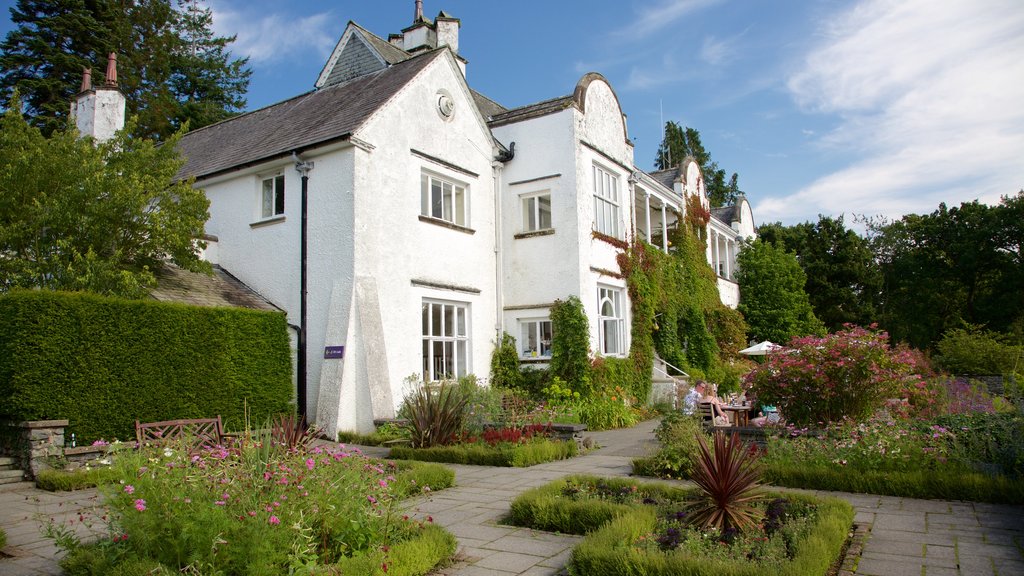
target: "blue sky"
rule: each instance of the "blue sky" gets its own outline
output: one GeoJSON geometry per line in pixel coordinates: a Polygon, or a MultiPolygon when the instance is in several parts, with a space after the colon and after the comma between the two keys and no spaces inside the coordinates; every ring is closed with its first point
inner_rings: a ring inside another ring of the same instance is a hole
{"type": "MultiPolygon", "coordinates": [[[[738,172],[758,222],[817,220],[817,214],[898,217],[904,214],[932,212],[941,201],[951,205],[977,198],[989,204],[1024,187],[1024,5],[1018,0],[557,0],[424,0],[424,13],[432,18],[442,9],[461,20],[460,53],[469,60],[467,75],[471,86],[509,108],[571,93],[580,76],[594,70],[609,78],[627,115],[638,167],[650,170],[667,119],[698,129],[713,158],[729,172],[738,172]]],[[[252,110],[309,90],[349,19],[384,37],[412,23],[413,0],[210,0],[218,34],[237,34],[236,54],[249,56],[254,73],[248,98],[252,110]]],[[[6,9],[0,33],[11,27],[6,9]]]]}

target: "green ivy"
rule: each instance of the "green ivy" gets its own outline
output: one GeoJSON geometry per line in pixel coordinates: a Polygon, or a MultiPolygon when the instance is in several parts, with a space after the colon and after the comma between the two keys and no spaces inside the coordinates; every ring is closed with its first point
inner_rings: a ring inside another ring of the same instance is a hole
{"type": "Polygon", "coordinates": [[[503,332],[501,340],[495,348],[491,361],[490,384],[500,388],[516,389],[521,388],[524,382],[524,377],[520,369],[520,361],[515,338],[506,332],[503,332]]]}
{"type": "Polygon", "coordinates": [[[556,300],[550,309],[550,316],[552,323],[552,355],[549,370],[552,377],[557,377],[570,384],[585,396],[589,396],[593,391],[591,386],[590,369],[589,325],[580,299],[574,295],[564,300],[556,300]]]}

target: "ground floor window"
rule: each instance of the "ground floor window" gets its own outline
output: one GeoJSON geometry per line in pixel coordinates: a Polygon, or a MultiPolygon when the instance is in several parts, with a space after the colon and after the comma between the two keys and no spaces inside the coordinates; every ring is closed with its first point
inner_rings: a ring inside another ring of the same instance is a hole
{"type": "Polygon", "coordinates": [[[424,300],[422,304],[422,351],[423,377],[425,381],[434,381],[465,376],[469,373],[469,363],[468,304],[464,303],[430,300],[424,300]]]}
{"type": "Polygon", "coordinates": [[[625,354],[625,333],[624,329],[625,321],[623,310],[623,294],[621,289],[606,287],[598,287],[599,340],[602,354],[612,356],[625,354]]]}
{"type": "Polygon", "coordinates": [[[520,337],[519,344],[521,358],[550,358],[552,354],[551,350],[552,334],[552,322],[548,319],[531,319],[527,320],[520,320],[520,337]]]}

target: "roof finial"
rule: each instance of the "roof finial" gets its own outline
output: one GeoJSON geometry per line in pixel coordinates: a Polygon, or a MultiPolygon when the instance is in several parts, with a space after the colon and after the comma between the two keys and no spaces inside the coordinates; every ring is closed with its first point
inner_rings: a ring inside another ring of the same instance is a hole
{"type": "Polygon", "coordinates": [[[116,53],[112,52],[108,56],[108,60],[105,85],[110,86],[117,86],[117,72],[116,68],[117,58],[116,53]]]}
{"type": "Polygon", "coordinates": [[[415,4],[415,8],[414,23],[420,22],[423,18],[423,5],[422,0],[416,0],[415,4]]]}
{"type": "Polygon", "coordinates": [[[82,83],[80,88],[80,92],[85,92],[92,89],[91,68],[87,67],[83,67],[83,76],[82,83]]]}

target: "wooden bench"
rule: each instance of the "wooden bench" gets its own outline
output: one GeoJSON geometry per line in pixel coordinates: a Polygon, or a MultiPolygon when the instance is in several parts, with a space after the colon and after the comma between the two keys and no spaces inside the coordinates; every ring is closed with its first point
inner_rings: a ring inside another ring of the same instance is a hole
{"type": "Polygon", "coordinates": [[[187,439],[191,439],[195,447],[223,445],[231,436],[224,433],[221,419],[219,415],[215,418],[197,419],[184,419],[147,423],[141,423],[136,419],[136,437],[139,448],[149,443],[160,444],[187,439]]]}

